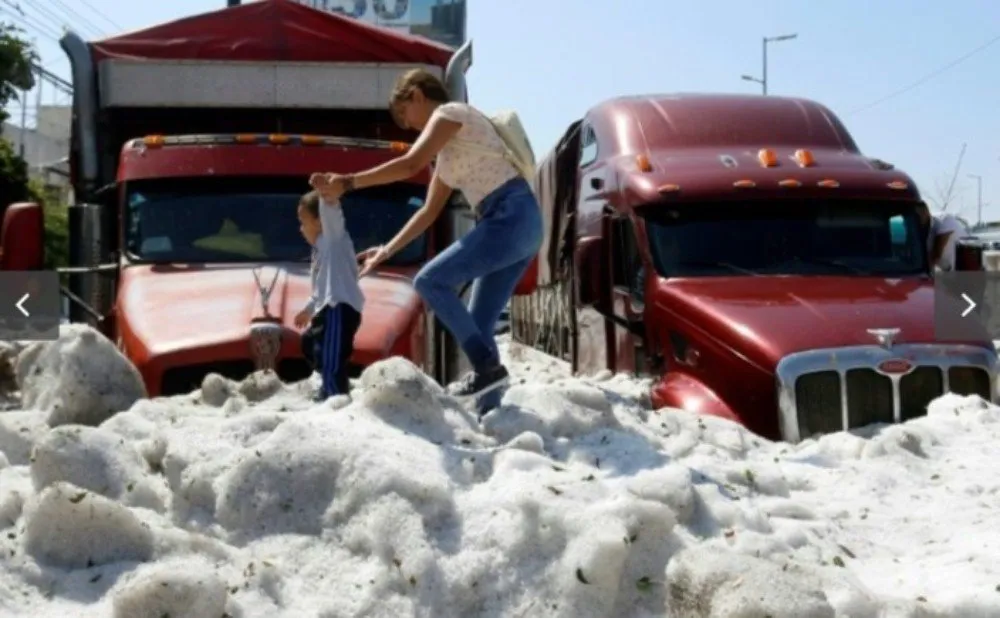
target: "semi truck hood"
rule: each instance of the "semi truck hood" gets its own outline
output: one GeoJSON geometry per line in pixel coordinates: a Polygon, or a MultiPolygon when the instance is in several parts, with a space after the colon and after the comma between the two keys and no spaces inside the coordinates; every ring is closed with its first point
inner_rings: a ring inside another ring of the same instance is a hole
{"type": "MultiPolygon", "coordinates": [[[[303,264],[269,265],[242,264],[209,266],[158,265],[129,267],[123,271],[118,308],[118,320],[123,320],[150,358],[187,349],[205,349],[248,340],[250,320],[264,316],[260,288],[273,287],[269,302],[269,313],[290,330],[299,331],[293,324],[295,315],[302,309],[310,294],[308,266],[303,264]],[[254,266],[259,266],[259,286],[254,274],[254,266]]],[[[421,303],[407,276],[385,275],[365,278],[360,282],[366,301],[359,330],[356,336],[354,360],[363,365],[388,356],[400,333],[404,333],[421,308],[421,303]]]]}
{"type": "Polygon", "coordinates": [[[900,328],[896,343],[934,343],[934,289],[931,280],[846,277],[765,277],[721,277],[660,281],[655,310],[673,313],[763,369],[773,371],[778,361],[787,354],[810,349],[878,344],[870,329],[900,328]]]}

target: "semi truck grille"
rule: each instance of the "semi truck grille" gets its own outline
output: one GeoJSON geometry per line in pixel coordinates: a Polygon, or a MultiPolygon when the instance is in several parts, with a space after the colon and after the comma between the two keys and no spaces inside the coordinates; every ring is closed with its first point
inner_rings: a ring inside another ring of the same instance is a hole
{"type": "Polygon", "coordinates": [[[808,350],[791,354],[781,359],[776,366],[776,381],[782,438],[792,443],[808,437],[876,424],[902,422],[925,415],[930,402],[947,392],[965,396],[974,395],[995,403],[999,397],[996,392],[998,355],[992,345],[934,344],[897,344],[887,348],[880,345],[866,345],[808,350]],[[883,362],[904,359],[914,367],[904,375],[890,377],[876,370],[883,362]]]}
{"type": "Polygon", "coordinates": [[[985,397],[982,393],[989,393],[990,389],[990,378],[989,374],[981,369],[974,367],[951,367],[948,372],[950,391],[962,396],[977,395],[985,397]]]}
{"type": "Polygon", "coordinates": [[[901,378],[899,384],[900,406],[900,415],[903,422],[926,414],[926,409],[929,403],[943,394],[945,390],[943,373],[939,367],[931,366],[921,366],[901,378]]]}
{"type": "Polygon", "coordinates": [[[805,375],[797,379],[795,387],[799,428],[807,428],[812,433],[830,433],[842,430],[842,396],[839,373],[835,371],[825,371],[805,375]]]}
{"type": "Polygon", "coordinates": [[[935,366],[920,366],[898,379],[898,386],[894,385],[892,379],[870,368],[852,368],[841,373],[835,370],[819,371],[800,375],[795,381],[794,389],[799,436],[804,437],[858,428],[877,423],[889,424],[895,422],[897,401],[899,406],[899,421],[906,421],[926,414],[927,405],[945,392],[945,371],[947,375],[948,391],[961,395],[977,395],[987,400],[992,401],[990,373],[982,367],[956,366],[945,369],[935,366]],[[846,427],[844,421],[846,411],[846,427]]]}

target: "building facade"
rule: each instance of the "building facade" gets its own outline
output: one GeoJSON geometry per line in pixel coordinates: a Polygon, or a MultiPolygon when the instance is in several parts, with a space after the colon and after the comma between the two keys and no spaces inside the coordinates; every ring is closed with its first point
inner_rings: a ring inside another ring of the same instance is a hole
{"type": "Polygon", "coordinates": [[[69,189],[69,168],[67,158],[69,150],[71,113],[71,108],[67,106],[48,105],[37,107],[35,127],[23,127],[9,122],[4,123],[2,137],[11,143],[15,152],[21,154],[27,164],[30,177],[41,181],[50,189],[67,198],[69,189]]]}

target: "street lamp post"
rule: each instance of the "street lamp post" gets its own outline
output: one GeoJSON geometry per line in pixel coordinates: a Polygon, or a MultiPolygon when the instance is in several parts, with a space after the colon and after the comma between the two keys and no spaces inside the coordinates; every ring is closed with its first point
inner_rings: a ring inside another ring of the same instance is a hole
{"type": "Polygon", "coordinates": [[[977,182],[977,209],[978,225],[982,226],[982,210],[983,206],[982,197],[982,176],[975,174],[968,174],[969,178],[975,179],[977,182]]]}
{"type": "Polygon", "coordinates": [[[768,62],[767,49],[769,43],[791,40],[797,38],[797,33],[772,37],[762,37],[762,77],[758,78],[745,74],[740,77],[746,81],[750,81],[761,84],[762,88],[762,94],[766,96],[768,93],[767,83],[768,77],[768,62]]]}

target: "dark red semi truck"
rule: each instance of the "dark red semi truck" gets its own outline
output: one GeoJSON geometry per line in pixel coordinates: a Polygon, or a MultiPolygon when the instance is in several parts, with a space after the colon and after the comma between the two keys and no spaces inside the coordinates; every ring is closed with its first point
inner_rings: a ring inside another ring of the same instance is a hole
{"type": "MultiPolygon", "coordinates": [[[[948,391],[995,400],[997,356],[990,338],[950,343],[935,338],[935,293],[917,213],[921,200],[913,180],[892,165],[862,154],[844,125],[830,110],[814,101],[767,96],[654,95],[623,97],[600,103],[571,125],[553,151],[540,164],[536,184],[550,232],[540,256],[538,290],[512,302],[512,329],[517,339],[568,361],[576,371],[634,372],[654,378],[650,395],[656,408],[677,408],[731,419],[766,437],[795,441],[814,435],[880,423],[894,423],[925,414],[928,402],[948,391]]],[[[974,259],[966,267],[982,268],[974,259]]]]}

